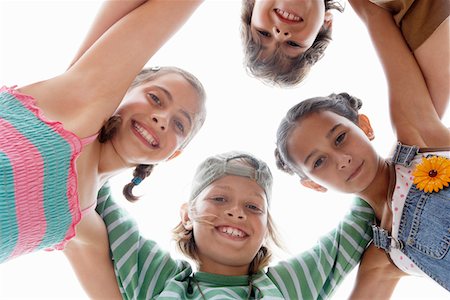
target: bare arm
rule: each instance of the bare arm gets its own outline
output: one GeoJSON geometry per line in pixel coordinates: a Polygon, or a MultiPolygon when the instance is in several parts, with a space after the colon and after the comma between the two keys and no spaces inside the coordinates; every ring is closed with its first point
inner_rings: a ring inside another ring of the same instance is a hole
{"type": "Polygon", "coordinates": [[[114,271],[112,261],[109,254],[109,243],[105,225],[103,221],[96,212],[90,212],[88,215],[84,216],[82,220],[77,226],[77,236],[69,242],[64,250],[64,253],[69,261],[77,277],[88,296],[92,299],[122,299],[114,271]]]}
{"type": "MultiPolygon", "coordinates": [[[[185,22],[200,4],[203,0],[151,0],[142,4],[127,14],[107,29],[100,37],[76,62],[70,69],[60,76],[20,89],[39,100],[39,105],[49,118],[61,121],[67,129],[82,137],[89,136],[97,132],[101,127],[106,119],[114,113],[134,78],[141,70],[148,61],[185,22]]],[[[124,7],[114,5],[113,0],[103,6],[103,11],[110,11],[117,7],[120,12],[115,14],[109,21],[119,16],[123,11],[124,7]]],[[[106,21],[103,29],[108,26],[106,21]]],[[[98,28],[97,35],[102,31],[98,28]]],[[[96,38],[94,33],[91,38],[96,38]]]]}
{"type": "Polygon", "coordinates": [[[119,20],[135,9],[147,1],[145,0],[122,0],[120,1],[115,1],[105,2],[102,6],[95,19],[87,35],[82,43],[70,65],[71,67],[107,30],[119,20]]]}
{"type": "Polygon", "coordinates": [[[394,290],[396,285],[402,276],[406,275],[392,264],[388,259],[384,250],[376,248],[373,244],[368,247],[364,253],[363,258],[359,267],[354,288],[349,298],[353,300],[359,299],[360,300],[367,299],[374,300],[378,299],[383,300],[390,298],[394,290]]]}
{"type": "Polygon", "coordinates": [[[350,0],[351,5],[366,25],[383,67],[388,82],[391,118],[398,140],[406,144],[417,145],[421,147],[437,147],[450,145],[450,132],[441,122],[434,106],[422,73],[413,55],[410,51],[391,15],[385,10],[366,0],[350,0]]]}

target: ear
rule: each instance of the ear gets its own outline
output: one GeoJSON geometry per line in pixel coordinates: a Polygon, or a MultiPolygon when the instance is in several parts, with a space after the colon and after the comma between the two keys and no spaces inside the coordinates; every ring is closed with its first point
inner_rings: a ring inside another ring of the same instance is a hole
{"type": "Polygon", "coordinates": [[[366,135],[371,141],[375,138],[372,127],[370,123],[369,119],[366,115],[362,114],[359,114],[358,117],[358,126],[363,130],[366,135]]]}
{"type": "Polygon", "coordinates": [[[326,192],[327,190],[326,188],[315,182],[309,179],[301,179],[301,184],[306,187],[319,192],[326,192]]]}
{"type": "Polygon", "coordinates": [[[324,17],[324,22],[323,26],[326,28],[331,30],[332,29],[333,17],[332,13],[328,11],[326,11],[324,17]]]}
{"type": "Polygon", "coordinates": [[[182,150],[177,150],[166,160],[168,161],[172,159],[177,157],[178,156],[182,153],[182,150]]]}
{"type": "Polygon", "coordinates": [[[193,229],[193,225],[191,219],[190,221],[189,212],[189,204],[187,203],[183,203],[180,209],[180,215],[183,226],[186,230],[191,230],[193,229]]]}

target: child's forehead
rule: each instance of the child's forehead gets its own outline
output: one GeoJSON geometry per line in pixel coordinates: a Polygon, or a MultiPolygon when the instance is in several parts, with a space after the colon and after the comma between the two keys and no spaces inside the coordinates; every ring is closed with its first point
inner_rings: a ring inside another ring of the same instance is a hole
{"type": "Polygon", "coordinates": [[[234,193],[238,193],[241,195],[251,195],[264,198],[266,200],[264,189],[254,180],[250,178],[244,176],[232,175],[225,174],[225,175],[218,179],[214,181],[205,188],[205,191],[220,190],[226,192],[234,193]]]}

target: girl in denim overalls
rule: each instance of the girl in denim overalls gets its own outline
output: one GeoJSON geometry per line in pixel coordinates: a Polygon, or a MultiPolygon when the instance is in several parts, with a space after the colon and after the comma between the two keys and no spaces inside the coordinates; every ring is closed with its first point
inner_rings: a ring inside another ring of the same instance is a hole
{"type": "Polygon", "coordinates": [[[279,167],[289,172],[299,174],[303,185],[319,191],[326,191],[325,186],[349,193],[354,193],[366,200],[374,209],[377,219],[374,229],[374,242],[361,266],[353,296],[359,298],[366,297],[383,299],[389,297],[400,277],[406,274],[423,275],[431,278],[446,289],[450,291],[450,187],[450,132],[439,118],[418,65],[389,14],[375,5],[361,2],[356,11],[366,24],[384,68],[388,81],[392,122],[398,139],[398,144],[391,159],[383,159],[375,151],[369,141],[375,138],[367,116],[357,113],[362,104],[360,100],[345,93],[308,99],[291,108],[281,123],[277,135],[277,155],[279,167]]]}

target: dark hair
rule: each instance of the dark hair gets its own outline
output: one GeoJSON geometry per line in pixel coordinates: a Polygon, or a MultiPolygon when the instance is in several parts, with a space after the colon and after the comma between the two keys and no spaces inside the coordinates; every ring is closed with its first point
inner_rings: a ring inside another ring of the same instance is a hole
{"type": "Polygon", "coordinates": [[[324,111],[330,111],[348,119],[358,125],[358,111],[362,105],[362,101],[361,100],[346,93],[341,93],[339,94],[331,94],[326,97],[317,97],[308,99],[301,102],[292,107],[281,121],[277,131],[277,139],[275,153],[276,164],[279,169],[292,175],[295,173],[302,178],[307,178],[303,171],[295,163],[292,159],[287,150],[287,142],[294,128],[299,125],[299,121],[313,113],[324,111]]]}
{"type": "MultiPolygon", "coordinates": [[[[193,128],[190,134],[180,147],[183,148],[189,143],[204,123],[206,115],[205,101],[206,97],[206,93],[202,84],[194,75],[182,69],[175,67],[154,67],[144,69],[138,74],[130,86],[129,90],[148,82],[154,80],[159,77],[166,74],[179,74],[195,88],[199,97],[201,109],[196,116],[193,128]]],[[[150,175],[155,165],[140,164],[135,168],[131,182],[124,186],[123,193],[127,200],[133,202],[138,200],[140,198],[132,194],[133,188],[150,175]]],[[[109,118],[102,127],[99,134],[98,139],[100,143],[104,143],[112,139],[116,133],[122,121],[121,117],[116,115],[109,118]]]]}
{"type": "MultiPolygon", "coordinates": [[[[244,56],[244,63],[248,73],[268,84],[283,86],[292,86],[301,82],[309,72],[311,67],[320,59],[323,57],[326,48],[331,40],[331,28],[323,26],[320,30],[311,47],[297,57],[293,58],[288,57],[280,51],[275,51],[271,57],[264,59],[261,58],[262,47],[259,41],[254,39],[251,32],[251,21],[255,0],[242,0],[241,23],[241,38],[243,46],[244,56]]],[[[335,0],[324,0],[325,6],[325,10],[335,9],[342,13],[343,7],[335,0]]]]}

